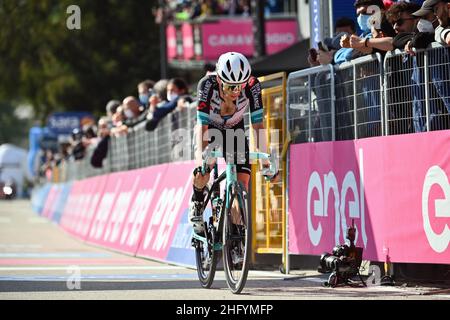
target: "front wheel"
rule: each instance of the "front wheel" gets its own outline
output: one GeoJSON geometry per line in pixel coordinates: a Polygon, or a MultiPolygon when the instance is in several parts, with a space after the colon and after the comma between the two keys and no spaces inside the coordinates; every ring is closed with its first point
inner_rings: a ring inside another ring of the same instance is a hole
{"type": "Polygon", "coordinates": [[[230,204],[231,208],[227,209],[224,217],[223,248],[224,270],[228,286],[234,294],[239,294],[243,289],[247,279],[250,263],[251,227],[252,227],[251,218],[248,208],[248,197],[247,192],[241,183],[235,183],[232,187],[230,194],[230,204]]]}

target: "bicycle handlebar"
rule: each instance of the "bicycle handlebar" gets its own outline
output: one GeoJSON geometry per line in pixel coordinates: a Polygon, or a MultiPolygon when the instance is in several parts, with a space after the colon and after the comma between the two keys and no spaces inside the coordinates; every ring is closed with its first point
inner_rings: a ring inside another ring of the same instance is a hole
{"type": "MultiPolygon", "coordinates": [[[[270,164],[269,168],[264,168],[261,172],[263,176],[265,176],[266,180],[270,180],[277,175],[279,170],[278,165],[278,155],[275,148],[271,148],[270,154],[265,153],[261,152],[250,152],[248,157],[252,160],[269,160],[270,164]]],[[[211,150],[207,147],[203,153],[202,175],[204,175],[208,172],[209,174],[209,164],[212,159],[218,158],[223,156],[222,152],[214,150],[211,150]]]]}

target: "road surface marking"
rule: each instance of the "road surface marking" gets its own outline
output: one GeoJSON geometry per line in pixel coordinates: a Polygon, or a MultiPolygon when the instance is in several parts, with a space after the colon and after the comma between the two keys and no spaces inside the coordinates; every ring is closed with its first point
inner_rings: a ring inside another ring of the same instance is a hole
{"type": "Polygon", "coordinates": [[[111,254],[103,253],[94,253],[72,252],[63,252],[61,253],[0,253],[0,258],[102,258],[111,257],[111,254]]]}
{"type": "MultiPolygon", "coordinates": [[[[107,280],[152,280],[156,279],[161,280],[174,280],[178,279],[191,280],[198,280],[198,277],[196,273],[189,274],[138,274],[116,275],[80,275],[80,281],[107,280]]],[[[25,276],[0,276],[0,281],[67,281],[69,275],[33,275],[29,276],[27,275],[25,276]]],[[[225,278],[220,277],[219,278],[221,281],[225,278]]]]}
{"type": "MultiPolygon", "coordinates": [[[[185,270],[186,268],[174,266],[79,266],[81,271],[102,271],[119,270],[117,271],[124,270],[185,270]]],[[[68,269],[67,267],[0,267],[0,272],[3,271],[64,271],[68,269]]]]}

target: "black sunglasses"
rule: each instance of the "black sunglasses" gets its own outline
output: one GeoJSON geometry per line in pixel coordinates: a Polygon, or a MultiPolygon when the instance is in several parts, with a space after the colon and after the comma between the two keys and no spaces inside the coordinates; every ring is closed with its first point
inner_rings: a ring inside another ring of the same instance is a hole
{"type": "Polygon", "coordinates": [[[403,25],[406,20],[414,20],[417,18],[400,18],[400,19],[393,21],[392,24],[393,26],[397,24],[399,26],[403,25]]]}

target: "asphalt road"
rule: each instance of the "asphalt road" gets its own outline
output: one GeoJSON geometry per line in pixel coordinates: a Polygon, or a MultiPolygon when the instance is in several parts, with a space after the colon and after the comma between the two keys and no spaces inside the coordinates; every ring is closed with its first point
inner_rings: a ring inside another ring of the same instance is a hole
{"type": "Polygon", "coordinates": [[[296,270],[293,275],[286,276],[276,271],[251,271],[246,287],[241,295],[234,295],[227,289],[223,272],[218,273],[212,289],[207,290],[200,287],[195,270],[161,263],[129,256],[85,244],[67,234],[51,222],[34,214],[29,201],[2,201],[0,205],[0,300],[19,299],[55,299],[74,300],[115,299],[190,300],[219,300],[246,299],[250,300],[305,299],[399,299],[403,300],[416,299],[450,299],[450,295],[422,295],[432,288],[402,286],[394,287],[374,286],[366,288],[327,288],[322,285],[327,278],[313,271],[296,270]]]}

